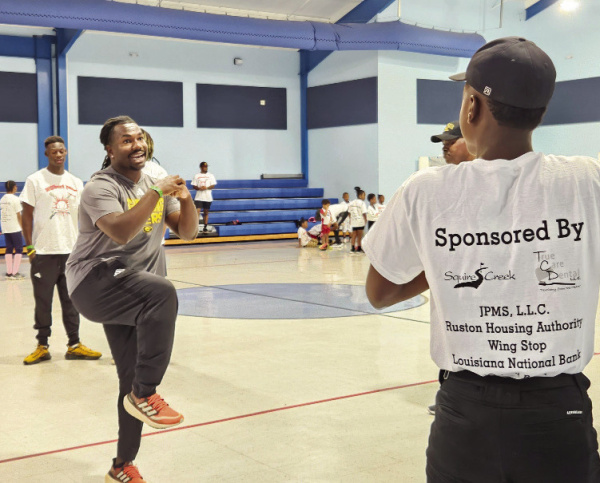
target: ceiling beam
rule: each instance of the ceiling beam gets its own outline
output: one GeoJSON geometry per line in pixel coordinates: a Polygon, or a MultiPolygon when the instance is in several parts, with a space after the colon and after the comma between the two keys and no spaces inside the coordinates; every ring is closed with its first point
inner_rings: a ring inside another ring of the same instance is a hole
{"type": "Polygon", "coordinates": [[[526,20],[532,19],[531,18],[559,1],[560,0],[540,0],[527,8],[526,9],[526,20]]]}

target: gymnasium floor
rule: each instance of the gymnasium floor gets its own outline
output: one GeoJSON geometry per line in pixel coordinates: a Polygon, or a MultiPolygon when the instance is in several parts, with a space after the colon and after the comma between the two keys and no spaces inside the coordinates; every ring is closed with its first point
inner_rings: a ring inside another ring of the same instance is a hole
{"type": "MultiPolygon", "coordinates": [[[[186,416],[183,424],[174,430],[158,431],[147,427],[136,463],[149,483],[207,482],[424,482],[425,451],[431,418],[425,408],[435,400],[437,371],[429,356],[429,294],[383,315],[368,307],[362,288],[368,267],[367,257],[339,250],[296,249],[294,240],[288,241],[167,248],[169,277],[181,292],[180,314],[172,363],[158,392],[186,416]]],[[[81,341],[105,354],[99,361],[66,361],[64,356],[66,340],[56,296],[50,361],[27,367],[21,361],[34,348],[33,299],[29,280],[0,282],[0,375],[4,415],[0,427],[0,483],[50,482],[102,482],[115,453],[117,380],[101,326],[82,319],[81,341]]],[[[600,362],[596,356],[585,371],[592,380],[591,397],[596,402],[600,393],[600,362]]],[[[20,272],[29,273],[27,261],[20,272]]]]}

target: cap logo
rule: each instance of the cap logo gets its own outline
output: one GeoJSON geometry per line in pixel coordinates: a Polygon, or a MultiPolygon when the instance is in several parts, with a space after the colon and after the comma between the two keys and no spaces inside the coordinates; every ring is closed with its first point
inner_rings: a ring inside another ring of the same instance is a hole
{"type": "Polygon", "coordinates": [[[445,132],[449,131],[455,128],[455,125],[452,123],[448,123],[445,128],[444,131],[445,132]]]}
{"type": "Polygon", "coordinates": [[[483,94],[490,97],[492,90],[493,89],[488,86],[486,86],[483,91],[483,94]]]}

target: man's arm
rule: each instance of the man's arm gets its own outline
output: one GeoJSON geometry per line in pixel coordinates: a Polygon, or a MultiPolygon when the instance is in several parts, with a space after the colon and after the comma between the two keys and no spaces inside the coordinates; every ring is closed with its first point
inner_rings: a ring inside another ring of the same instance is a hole
{"type": "MultiPolygon", "coordinates": [[[[22,210],[21,223],[23,235],[27,247],[33,245],[32,241],[33,221],[34,207],[24,202],[22,204],[22,210]]],[[[35,257],[35,252],[28,256],[31,259],[35,257]]]]}
{"type": "MultiPolygon", "coordinates": [[[[96,226],[114,241],[121,245],[125,245],[135,237],[145,225],[160,198],[158,193],[151,189],[146,192],[135,206],[125,212],[119,213],[110,213],[100,218],[96,221],[96,226]]],[[[185,186],[185,181],[178,176],[171,175],[156,182],[156,186],[162,191],[165,196],[170,194],[185,186]]]]}
{"type": "Polygon", "coordinates": [[[185,186],[176,195],[180,203],[180,211],[173,212],[166,217],[166,223],[172,231],[178,234],[179,237],[184,240],[190,241],[195,239],[198,233],[199,222],[197,210],[192,199],[190,192],[185,186]]]}
{"type": "Polygon", "coordinates": [[[429,288],[429,286],[425,276],[425,272],[422,272],[412,280],[405,284],[395,284],[384,277],[371,265],[367,276],[366,285],[366,293],[369,301],[374,308],[381,309],[391,306],[395,304],[409,299],[421,293],[429,288]]]}

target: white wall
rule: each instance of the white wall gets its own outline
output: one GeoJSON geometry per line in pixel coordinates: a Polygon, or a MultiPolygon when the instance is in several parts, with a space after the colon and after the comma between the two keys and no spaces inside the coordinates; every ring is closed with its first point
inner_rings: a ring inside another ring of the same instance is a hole
{"type": "Polygon", "coordinates": [[[300,129],[299,54],[295,51],[202,43],[123,35],[84,33],[69,52],[68,61],[70,171],[86,180],[102,163],[104,152],[98,138],[101,126],[78,125],[77,76],[90,76],[183,82],[184,108],[184,128],[148,127],[157,147],[155,155],[167,170],[189,179],[197,172],[199,162],[206,159],[217,179],[258,179],[262,173],[300,173],[300,129]],[[288,130],[200,129],[196,127],[196,83],[206,83],[268,87],[285,87],[287,91],[288,130]],[[243,57],[244,63],[240,68],[233,65],[233,57],[243,57]],[[130,57],[129,52],[136,52],[138,57],[130,57]]]}
{"type": "MultiPolygon", "coordinates": [[[[309,130],[309,187],[325,187],[325,197],[340,198],[344,191],[349,192],[351,199],[355,196],[354,187],[359,186],[367,192],[379,192],[378,141],[378,124],[363,125],[316,129],[309,130]]],[[[345,51],[332,53],[308,75],[308,86],[311,87],[377,76],[378,65],[377,52],[360,52],[345,51]]]]}
{"type": "MultiPolygon", "coordinates": [[[[0,191],[4,190],[3,183],[7,180],[24,181],[27,176],[38,169],[37,123],[0,123],[0,146],[2,146],[0,160],[0,191]]],[[[35,73],[35,63],[33,59],[9,57],[0,57],[0,71],[8,72],[35,73]]]]}

